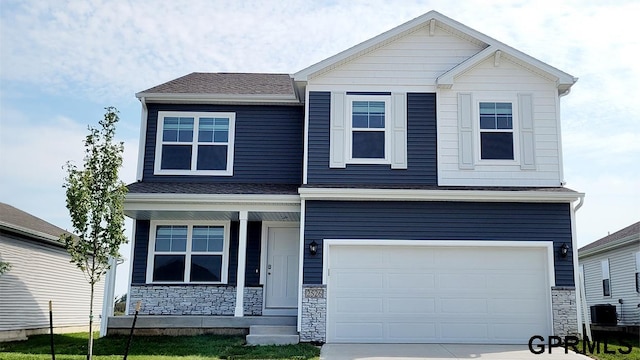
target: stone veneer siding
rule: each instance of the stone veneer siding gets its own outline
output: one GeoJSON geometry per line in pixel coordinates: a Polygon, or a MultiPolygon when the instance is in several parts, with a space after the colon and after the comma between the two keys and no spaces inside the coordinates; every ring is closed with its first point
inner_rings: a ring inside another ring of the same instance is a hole
{"type": "MultiPolygon", "coordinates": [[[[235,311],[236,286],[200,285],[146,285],[144,286],[131,286],[131,292],[129,296],[129,314],[134,314],[137,302],[141,300],[141,308],[139,314],[152,315],[222,315],[233,316],[235,311]]],[[[245,287],[244,296],[244,315],[262,315],[263,287],[245,287]]]]}
{"type": "Polygon", "coordinates": [[[577,314],[576,293],[575,287],[557,286],[551,288],[553,320],[553,327],[554,335],[562,337],[569,335],[578,336],[579,334],[577,314]]]}
{"type": "Polygon", "coordinates": [[[326,293],[326,285],[303,285],[303,296],[302,301],[300,341],[305,342],[315,342],[324,343],[326,340],[326,308],[327,304],[326,293]]]}

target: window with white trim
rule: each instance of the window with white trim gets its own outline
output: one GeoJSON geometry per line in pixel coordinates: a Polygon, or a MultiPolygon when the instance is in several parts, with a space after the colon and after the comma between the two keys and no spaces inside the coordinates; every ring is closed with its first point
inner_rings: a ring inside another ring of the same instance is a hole
{"type": "Polygon", "coordinates": [[[176,223],[154,222],[151,228],[148,262],[147,283],[227,283],[229,237],[229,223],[176,223]]]}
{"type": "Polygon", "coordinates": [[[235,113],[207,112],[167,112],[159,111],[158,116],[158,122],[155,163],[155,174],[163,175],[223,175],[230,176],[233,172],[235,113]]]}
{"type": "Polygon", "coordinates": [[[347,115],[349,130],[348,135],[349,139],[348,148],[349,153],[348,160],[349,163],[364,163],[389,164],[389,156],[388,156],[390,145],[389,141],[390,107],[390,96],[378,95],[349,95],[347,98],[347,115]]]}
{"type": "Polygon", "coordinates": [[[509,102],[479,102],[479,108],[480,160],[515,160],[515,153],[514,155],[515,143],[513,113],[513,103],[509,102]]]}
{"type": "Polygon", "coordinates": [[[601,261],[602,277],[602,282],[603,296],[607,297],[611,296],[610,270],[609,269],[609,259],[605,259],[601,261]]]}

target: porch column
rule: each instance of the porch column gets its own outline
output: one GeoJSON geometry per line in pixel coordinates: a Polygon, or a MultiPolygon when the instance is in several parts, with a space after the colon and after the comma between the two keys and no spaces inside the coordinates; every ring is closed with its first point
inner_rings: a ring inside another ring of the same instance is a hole
{"type": "Polygon", "coordinates": [[[235,317],[242,317],[244,314],[244,306],[243,302],[244,296],[245,274],[246,270],[246,259],[247,237],[247,231],[248,211],[240,211],[239,214],[240,225],[239,232],[238,265],[237,270],[236,293],[236,298],[235,317]]]}

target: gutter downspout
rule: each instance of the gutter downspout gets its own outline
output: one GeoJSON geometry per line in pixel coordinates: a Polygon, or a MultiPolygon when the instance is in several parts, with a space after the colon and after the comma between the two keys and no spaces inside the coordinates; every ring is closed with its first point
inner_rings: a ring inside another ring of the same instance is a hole
{"type": "Polygon", "coordinates": [[[145,147],[146,145],[146,135],[148,112],[147,105],[144,97],[139,97],[142,107],[140,129],[139,148],[138,155],[138,159],[136,181],[142,181],[143,176],[145,147]]]}

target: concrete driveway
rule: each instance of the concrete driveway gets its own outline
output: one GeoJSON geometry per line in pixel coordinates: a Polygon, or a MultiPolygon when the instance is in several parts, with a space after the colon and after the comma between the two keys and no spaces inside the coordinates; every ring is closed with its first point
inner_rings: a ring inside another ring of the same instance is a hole
{"type": "Polygon", "coordinates": [[[548,349],[542,354],[533,354],[526,345],[479,345],[457,344],[326,344],[322,346],[320,360],[380,360],[384,359],[403,360],[429,359],[434,360],[465,360],[470,359],[493,360],[544,360],[548,359],[579,360],[589,359],[587,356],[570,352],[566,355],[563,348],[552,348],[552,354],[548,354],[548,349]]]}

